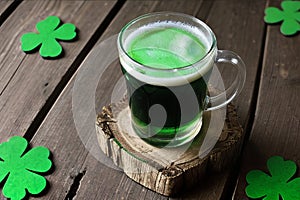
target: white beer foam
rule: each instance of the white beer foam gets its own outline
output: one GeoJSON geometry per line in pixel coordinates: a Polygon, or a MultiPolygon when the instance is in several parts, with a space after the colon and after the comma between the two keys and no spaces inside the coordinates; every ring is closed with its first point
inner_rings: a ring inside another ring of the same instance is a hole
{"type": "MultiPolygon", "coordinates": [[[[140,64],[132,60],[129,56],[124,54],[124,53],[120,55],[120,62],[124,69],[132,76],[139,80],[148,84],[160,86],[176,86],[186,84],[194,81],[198,79],[204,75],[212,69],[214,62],[216,51],[214,50],[202,60],[195,64],[189,67],[197,69],[193,73],[185,75],[181,75],[178,71],[186,69],[168,69],[164,70],[152,68],[150,69],[146,69],[140,64]],[[148,70],[157,70],[159,76],[154,76],[150,74],[146,74],[148,70]],[[165,75],[169,72],[169,76],[165,75]],[[159,75],[161,72],[161,76],[159,75]]],[[[205,45],[205,50],[209,51],[211,43],[206,37],[203,32],[196,27],[181,22],[167,21],[160,21],[154,23],[148,24],[137,29],[133,31],[128,35],[126,40],[123,45],[127,50],[131,44],[132,40],[142,34],[146,32],[151,31],[158,29],[169,28],[169,27],[182,29],[194,35],[205,45]]]]}

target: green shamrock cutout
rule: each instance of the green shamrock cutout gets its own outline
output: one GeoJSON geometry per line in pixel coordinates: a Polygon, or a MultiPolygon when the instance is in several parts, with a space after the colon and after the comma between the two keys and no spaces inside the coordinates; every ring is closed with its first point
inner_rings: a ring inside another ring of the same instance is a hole
{"type": "Polygon", "coordinates": [[[281,196],[283,200],[293,200],[300,199],[300,178],[297,178],[290,180],[295,174],[297,169],[296,165],[293,161],[287,160],[289,161],[284,161],[282,157],[276,156],[270,158],[267,162],[267,166],[270,172],[270,176],[262,171],[258,170],[252,170],[247,174],[246,179],[249,185],[246,188],[246,193],[248,197],[253,198],[263,198],[263,200],[279,200],[279,196],[281,196]]]}
{"type": "Polygon", "coordinates": [[[50,153],[48,149],[44,147],[36,147],[32,149],[26,153],[24,153],[28,145],[27,141],[23,138],[18,136],[14,136],[7,142],[0,144],[0,183],[7,177],[6,181],[3,188],[3,195],[8,198],[11,198],[11,200],[18,200],[23,199],[26,195],[26,190],[32,194],[39,194],[45,189],[46,185],[46,179],[42,176],[34,172],[40,173],[46,172],[51,168],[52,164],[48,157],[49,157],[50,153]]]}
{"type": "Polygon", "coordinates": [[[277,23],[283,21],[283,22],[280,28],[281,33],[285,35],[292,35],[296,33],[300,30],[300,11],[299,13],[300,5],[300,1],[283,1],[280,6],[284,9],[282,10],[281,10],[275,7],[270,7],[265,9],[265,14],[264,21],[267,23],[277,23]]]}
{"type": "Polygon", "coordinates": [[[43,20],[37,23],[36,28],[39,33],[33,33],[31,32],[23,34],[21,38],[21,47],[24,52],[32,51],[41,45],[39,53],[43,57],[55,57],[59,56],[62,52],[62,48],[57,40],[73,40],[76,36],[76,28],[74,24],[68,23],[64,24],[59,27],[60,23],[60,19],[56,16],[50,16],[43,20]]]}

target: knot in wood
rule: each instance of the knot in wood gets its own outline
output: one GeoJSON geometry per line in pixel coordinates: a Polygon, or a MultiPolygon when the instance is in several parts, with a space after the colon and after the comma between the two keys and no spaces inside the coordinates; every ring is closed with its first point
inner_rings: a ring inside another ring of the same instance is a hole
{"type": "Polygon", "coordinates": [[[173,176],[177,176],[177,175],[182,173],[182,170],[176,166],[172,165],[173,166],[170,166],[162,170],[162,174],[169,177],[173,176]]]}

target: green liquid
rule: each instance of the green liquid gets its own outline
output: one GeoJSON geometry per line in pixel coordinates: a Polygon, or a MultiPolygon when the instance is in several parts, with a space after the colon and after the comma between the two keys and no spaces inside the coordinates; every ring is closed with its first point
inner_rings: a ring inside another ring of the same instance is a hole
{"type": "MultiPolygon", "coordinates": [[[[210,72],[188,84],[169,87],[165,87],[156,85],[152,85],[142,81],[128,73],[122,65],[122,70],[125,75],[133,123],[133,127],[139,136],[149,143],[158,146],[165,146],[176,137],[176,141],[173,146],[179,145],[192,138],[198,133],[192,130],[199,130],[201,126],[201,118],[204,107],[205,98],[206,98],[207,87],[205,79],[209,76],[210,72]],[[167,115],[163,115],[160,110],[151,118],[149,111],[153,105],[161,105],[164,109],[167,115]],[[185,98],[185,102],[180,102],[177,96],[185,98]],[[190,100],[194,97],[194,101],[190,100]]],[[[137,35],[134,40],[131,41],[128,52],[130,57],[141,64],[158,69],[174,69],[184,67],[195,63],[205,56],[207,51],[201,41],[190,33],[184,30],[176,28],[161,29],[160,28],[137,35]]]]}
{"type": "Polygon", "coordinates": [[[175,28],[170,28],[166,29],[159,29],[139,35],[132,42],[129,49],[129,56],[141,64],[155,68],[164,69],[173,69],[182,67],[190,65],[195,63],[205,56],[206,52],[205,47],[200,40],[190,33],[184,30],[175,28]]]}

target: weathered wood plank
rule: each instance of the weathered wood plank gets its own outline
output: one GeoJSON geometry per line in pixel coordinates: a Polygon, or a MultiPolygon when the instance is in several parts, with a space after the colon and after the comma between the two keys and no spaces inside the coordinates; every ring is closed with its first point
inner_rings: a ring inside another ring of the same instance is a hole
{"type": "MultiPolygon", "coordinates": [[[[265,5],[267,3],[262,1],[231,0],[229,1],[218,1],[214,4],[208,17],[207,23],[209,24],[216,35],[219,49],[225,49],[233,51],[240,55],[240,57],[245,61],[247,75],[246,82],[243,90],[238,98],[234,100],[234,103],[237,107],[238,116],[240,117],[240,122],[245,128],[250,113],[249,111],[252,99],[255,83],[256,76],[259,66],[262,42],[263,42],[264,26],[263,18],[265,5]]],[[[232,71],[224,70],[224,77],[231,77],[232,71]]]]}
{"type": "MultiPolygon", "coordinates": [[[[243,91],[234,102],[237,108],[237,112],[239,117],[239,122],[245,127],[248,123],[251,110],[252,96],[254,91],[257,72],[259,68],[259,60],[263,38],[263,32],[264,22],[262,21],[265,2],[261,1],[232,0],[230,1],[215,1],[207,18],[207,23],[216,34],[219,49],[224,49],[231,50],[240,55],[246,64],[247,76],[246,82],[243,91]],[[221,15],[223,20],[219,20],[221,15]]],[[[202,199],[223,199],[229,198],[228,189],[231,183],[230,177],[231,172],[230,170],[223,173],[214,175],[215,176],[209,178],[206,183],[201,183],[201,187],[205,184],[205,189],[199,189],[199,187],[183,195],[183,198],[202,199]]],[[[224,77],[231,77],[230,72],[225,70],[221,72],[224,77]]]]}
{"type": "Polygon", "coordinates": [[[13,0],[1,0],[0,3],[0,19],[3,13],[13,2],[13,0]]]}
{"type": "Polygon", "coordinates": [[[116,1],[52,1],[33,1],[29,0],[22,3],[4,23],[0,28],[0,41],[1,45],[0,50],[0,119],[1,126],[0,129],[1,137],[0,141],[4,141],[11,135],[20,135],[24,134],[40,110],[45,104],[51,94],[57,86],[69,69],[77,65],[79,63],[73,63],[86,45],[90,39],[114,5],[116,1]],[[65,53],[63,58],[55,60],[47,60],[40,57],[38,52],[28,55],[20,50],[20,36],[26,32],[35,31],[35,24],[50,15],[57,15],[65,22],[69,22],[75,24],[80,31],[78,41],[67,43],[61,43],[64,49],[65,53]]]}
{"type": "MultiPolygon", "coordinates": [[[[80,185],[80,189],[76,197],[83,200],[87,195],[91,199],[117,199],[122,197],[135,199],[141,195],[147,199],[151,198],[160,199],[162,196],[148,190],[128,179],[126,175],[117,171],[110,169],[93,158],[85,149],[76,133],[75,125],[73,121],[72,108],[72,93],[73,81],[67,87],[57,102],[32,140],[33,145],[42,145],[49,146],[53,154],[53,159],[56,164],[56,170],[48,178],[51,186],[46,198],[52,198],[61,197],[66,189],[74,179],[74,177],[81,172],[87,170],[80,185]]],[[[150,1],[129,1],[124,5],[123,12],[120,12],[113,21],[103,37],[104,38],[112,34],[118,33],[124,24],[135,17],[147,12],[153,11],[155,9],[165,10],[168,9],[181,11],[190,14],[196,13],[199,6],[199,0],[193,0],[189,6],[184,6],[184,3],[180,1],[173,2],[169,1],[160,2],[150,1]],[[134,7],[134,12],[131,11],[134,7]]],[[[122,74],[118,70],[111,70],[105,77],[109,80],[112,81],[122,74]]],[[[104,105],[109,102],[109,95],[102,95],[97,93],[96,103],[100,102],[104,105]]],[[[104,92],[107,92],[112,89],[109,82],[104,92]]],[[[93,126],[96,121],[91,121],[93,126]]]]}
{"type": "MultiPolygon", "coordinates": [[[[76,134],[75,126],[72,120],[71,105],[71,89],[74,83],[70,83],[53,108],[32,141],[34,145],[43,145],[50,146],[53,153],[53,158],[57,165],[56,171],[48,178],[53,187],[51,188],[47,197],[61,192],[70,182],[73,176],[81,172],[86,171],[83,177],[78,191],[76,197],[81,200],[87,196],[92,199],[133,199],[137,198],[142,199],[167,199],[150,191],[137,184],[129,179],[123,174],[115,170],[112,170],[96,160],[93,156],[87,153],[76,134]]],[[[250,81],[246,86],[248,98],[252,95],[258,62],[261,43],[263,32],[263,22],[260,21],[262,17],[263,13],[264,2],[258,1],[217,1],[213,3],[212,8],[208,18],[208,23],[215,32],[219,40],[219,48],[232,49],[242,56],[247,65],[251,66],[248,70],[250,74],[250,81]],[[238,43],[237,47],[229,48],[231,43],[238,43]],[[220,15],[224,19],[228,19],[227,23],[220,21],[220,15]],[[229,35],[234,32],[234,37],[229,35]]],[[[194,14],[197,9],[198,1],[189,1],[189,6],[178,3],[182,7],[177,7],[175,3],[166,0],[158,2],[152,1],[128,1],[117,16],[113,21],[105,34],[106,37],[118,33],[122,26],[131,19],[144,13],[160,10],[174,10],[194,14]],[[159,7],[162,3],[166,7],[159,7]]],[[[182,198],[207,199],[220,199],[224,190],[226,190],[226,183],[229,173],[222,173],[201,184],[205,186],[203,190],[199,190],[197,186],[189,191],[182,195],[182,198]]],[[[113,88],[110,83],[119,77],[121,73],[115,70],[109,70],[105,78],[108,82],[101,86],[106,89],[97,91],[96,104],[98,107],[98,112],[101,107],[109,102],[110,97],[103,95],[109,93],[113,88]]],[[[238,106],[249,113],[247,102],[242,102],[238,106]]],[[[203,20],[202,14],[207,12],[207,10],[200,10],[197,16],[203,20]]],[[[210,1],[206,1],[205,7],[210,8],[210,1]]]]}
{"type": "MultiPolygon", "coordinates": [[[[300,106],[299,108],[300,95],[299,91],[300,87],[300,80],[299,67],[300,59],[299,55],[300,49],[300,40],[299,36],[290,37],[286,37],[281,34],[279,25],[269,25],[267,29],[267,34],[262,73],[258,98],[258,104],[256,110],[254,123],[249,140],[246,146],[241,167],[241,171],[239,175],[239,179],[235,195],[235,199],[245,199],[246,175],[250,170],[259,169],[268,172],[266,165],[268,158],[275,155],[281,156],[285,159],[295,161],[300,167],[300,157],[299,153],[300,149],[300,141],[299,137],[300,127],[300,106]]],[[[272,1],[268,6],[280,7],[280,1],[272,1]]],[[[297,177],[300,174],[298,169],[297,177]]]]}
{"type": "MultiPolygon", "coordinates": [[[[127,177],[123,178],[124,174],[122,174],[122,178],[113,179],[104,175],[95,177],[99,172],[103,166],[103,164],[93,158],[89,155],[84,166],[89,167],[82,181],[76,197],[80,200],[89,194],[93,196],[90,198],[99,199],[99,198],[106,199],[167,199],[167,198],[143,187],[127,177]],[[97,187],[97,183],[102,182],[102,183],[102,187],[97,187]],[[97,193],[93,193],[96,189],[97,193]],[[93,184],[96,187],[92,187],[93,184]],[[105,196],[101,195],[105,193],[105,196]],[[108,183],[103,185],[103,183],[108,183]]],[[[193,0],[188,3],[181,1],[172,1],[165,0],[156,2],[150,1],[142,1],[143,5],[137,1],[130,1],[126,4],[124,6],[108,29],[108,33],[114,32],[114,33],[118,33],[121,28],[128,22],[138,16],[150,12],[169,11],[180,12],[192,15],[195,15],[201,8],[202,2],[198,0],[193,0]],[[136,8],[138,11],[131,12],[132,8],[136,8]],[[145,5],[149,5],[152,7],[145,7],[145,5]]],[[[112,92],[114,84],[110,86],[106,87],[104,93],[98,92],[96,98],[96,110],[99,112],[101,108],[109,103],[110,97],[106,98],[106,94],[110,94],[112,92]]],[[[107,74],[107,77],[120,77],[121,75],[120,71],[115,73],[115,69],[119,68],[118,63],[114,63],[115,67],[110,67],[112,72],[107,74]]],[[[201,13],[201,18],[205,20],[206,16],[201,13]]],[[[115,169],[113,171],[118,173],[115,169]]],[[[112,83],[111,79],[109,83],[112,83]]]]}

